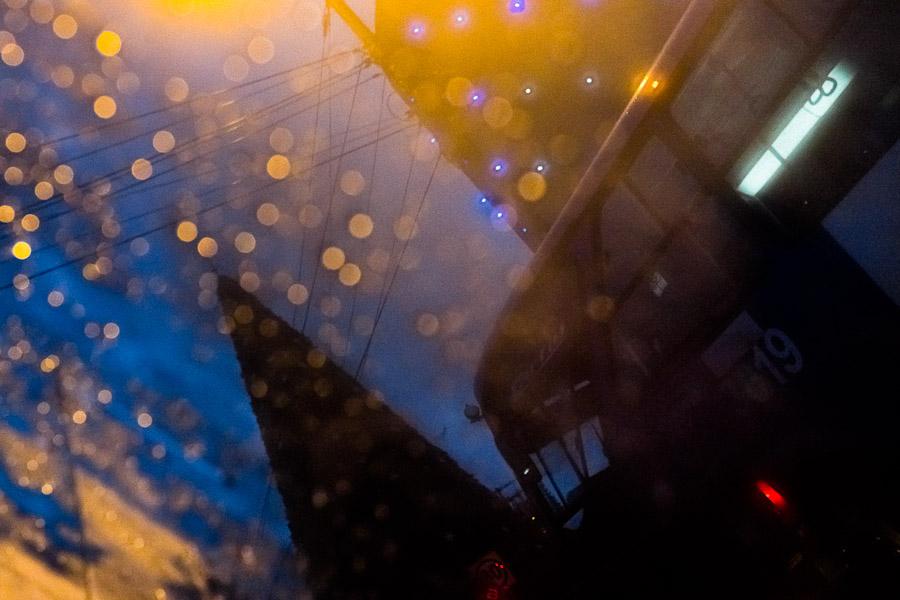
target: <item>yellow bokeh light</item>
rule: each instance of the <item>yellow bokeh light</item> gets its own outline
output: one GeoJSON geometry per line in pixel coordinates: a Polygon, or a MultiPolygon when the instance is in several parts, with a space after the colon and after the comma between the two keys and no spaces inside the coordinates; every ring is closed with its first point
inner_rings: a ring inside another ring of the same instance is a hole
{"type": "Polygon", "coordinates": [[[60,14],[53,22],[53,31],[60,39],[70,39],[77,33],[78,25],[76,19],[70,15],[66,14],[60,14]]]}
{"type": "Polygon", "coordinates": [[[12,206],[6,205],[2,205],[0,208],[0,222],[5,223],[9,223],[13,221],[15,217],[15,210],[12,206]]]}
{"type": "Polygon", "coordinates": [[[356,265],[352,263],[346,263],[341,267],[338,275],[341,283],[347,286],[354,286],[361,280],[361,269],[356,265]]]}
{"type": "Polygon", "coordinates": [[[54,171],[54,180],[61,185],[68,185],[72,183],[74,179],[74,171],[69,165],[59,165],[54,171]]]}
{"type": "Polygon", "coordinates": [[[96,48],[101,54],[108,57],[115,56],[121,50],[122,44],[121,38],[114,32],[107,30],[100,33],[96,40],[96,48]]]}
{"type": "Polygon", "coordinates": [[[356,196],[362,193],[365,188],[365,178],[359,171],[353,170],[349,170],[342,175],[340,181],[341,190],[346,194],[350,196],[356,196]]]}
{"type": "Polygon", "coordinates": [[[42,371],[47,373],[51,372],[57,368],[60,363],[59,357],[56,355],[49,355],[41,361],[40,367],[42,371]]]}
{"type": "Polygon", "coordinates": [[[40,224],[40,218],[33,214],[26,214],[21,221],[22,228],[26,231],[31,232],[35,231],[39,228],[40,224]]]}
{"type": "Polygon", "coordinates": [[[198,233],[197,227],[193,222],[187,221],[183,221],[178,226],[176,232],[178,239],[184,242],[191,242],[197,237],[198,233]]]}
{"type": "Polygon", "coordinates": [[[334,247],[330,247],[324,251],[322,257],[322,262],[325,267],[330,270],[338,270],[345,264],[345,254],[340,248],[334,247]]]}
{"type": "Polygon", "coordinates": [[[47,200],[51,198],[54,194],[54,189],[51,183],[46,181],[41,181],[36,184],[34,191],[36,197],[41,200],[47,200]]]}
{"type": "Polygon", "coordinates": [[[540,173],[536,172],[528,172],[521,177],[518,181],[517,188],[520,196],[527,201],[536,201],[544,197],[547,188],[546,181],[540,173]]]}
{"type": "Polygon", "coordinates": [[[264,36],[258,36],[249,42],[247,50],[248,55],[252,61],[258,64],[264,64],[270,62],[274,57],[275,50],[272,41],[268,38],[264,36]]]}
{"type": "Polygon", "coordinates": [[[276,224],[280,217],[280,211],[273,203],[263,203],[258,207],[256,215],[259,222],[266,226],[272,226],[276,224]]]}
{"type": "Polygon", "coordinates": [[[17,153],[21,152],[26,148],[27,142],[25,137],[21,133],[13,132],[6,137],[5,144],[7,148],[10,152],[17,153]]]}
{"type": "Polygon", "coordinates": [[[272,178],[280,180],[285,178],[290,174],[291,164],[288,158],[279,154],[275,154],[267,161],[267,172],[272,178]]]}
{"type": "Polygon", "coordinates": [[[162,130],[156,133],[153,138],[152,145],[157,152],[164,153],[168,153],[174,149],[176,142],[174,136],[170,131],[162,130]]]}
{"type": "Polygon", "coordinates": [[[13,67],[19,66],[24,60],[24,52],[22,48],[15,43],[9,43],[0,48],[0,59],[7,65],[13,67]]]}
{"type": "Polygon", "coordinates": [[[182,102],[187,99],[189,92],[189,85],[183,78],[177,77],[172,77],[166,82],[164,91],[167,98],[173,102],[182,102]]]}
{"type": "Polygon", "coordinates": [[[103,119],[108,119],[114,116],[117,110],[117,106],[114,99],[105,95],[101,95],[95,100],[94,107],[94,111],[97,116],[103,119]]]}
{"type": "Polygon", "coordinates": [[[82,275],[85,279],[89,281],[94,281],[101,275],[95,263],[88,263],[83,267],[82,271],[82,275]]]}
{"type": "Polygon", "coordinates": [[[237,250],[242,253],[250,253],[255,249],[256,243],[255,237],[250,232],[240,232],[236,237],[234,243],[237,250]]]}
{"type": "Polygon", "coordinates": [[[19,167],[11,166],[4,171],[4,179],[8,185],[17,185],[21,184],[24,180],[24,173],[19,167]]]}
{"type": "Polygon", "coordinates": [[[153,170],[153,166],[147,159],[136,159],[132,165],[131,171],[134,178],[140,181],[148,179],[152,176],[153,170]]]}
{"type": "Polygon", "coordinates": [[[372,220],[368,215],[360,213],[353,216],[349,221],[348,228],[352,236],[358,239],[363,239],[371,235],[374,228],[374,224],[372,220]]]}
{"type": "Polygon", "coordinates": [[[85,423],[86,419],[86,415],[85,411],[81,410],[77,410],[72,414],[72,419],[75,424],[81,424],[85,423]]]}
{"type": "Polygon", "coordinates": [[[215,256],[218,250],[218,246],[215,240],[209,237],[203,237],[198,243],[198,253],[202,256],[208,258],[215,256]]]}
{"type": "Polygon", "coordinates": [[[307,288],[301,284],[297,283],[290,286],[287,291],[287,297],[290,302],[295,305],[301,305],[306,302],[309,296],[307,288]]]}

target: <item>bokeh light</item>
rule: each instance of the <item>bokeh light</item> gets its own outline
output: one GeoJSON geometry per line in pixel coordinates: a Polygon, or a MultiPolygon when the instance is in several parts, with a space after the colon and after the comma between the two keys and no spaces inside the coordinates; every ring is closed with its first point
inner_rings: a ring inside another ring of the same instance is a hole
{"type": "Polygon", "coordinates": [[[6,137],[5,143],[6,147],[10,152],[15,153],[21,152],[25,149],[27,144],[26,139],[21,133],[13,132],[6,137]]]}
{"type": "Polygon", "coordinates": [[[152,144],[155,150],[160,153],[166,153],[170,152],[174,149],[176,142],[174,135],[170,132],[166,130],[161,130],[154,134],[152,144]]]}
{"type": "Polygon", "coordinates": [[[96,39],[96,49],[103,55],[109,57],[114,56],[120,52],[122,46],[122,42],[119,35],[112,31],[107,30],[100,33],[96,39]]]}
{"type": "Polygon", "coordinates": [[[60,14],[53,20],[53,31],[60,39],[71,39],[77,32],[78,28],[78,24],[76,20],[73,16],[66,14],[60,14]]]}
{"type": "Polygon", "coordinates": [[[345,253],[340,248],[334,247],[329,247],[322,253],[322,263],[328,270],[338,270],[345,264],[345,253]]]}
{"type": "Polygon", "coordinates": [[[277,153],[269,158],[266,168],[269,175],[274,179],[284,179],[290,174],[291,168],[290,160],[286,157],[277,153]]]}
{"type": "Polygon", "coordinates": [[[32,251],[31,247],[28,243],[23,241],[19,241],[14,244],[12,248],[12,253],[14,257],[20,260],[25,260],[31,255],[32,251]]]}
{"type": "Polygon", "coordinates": [[[117,109],[117,105],[114,99],[109,96],[101,95],[94,101],[94,111],[96,115],[102,119],[111,119],[116,113],[117,109]]]}

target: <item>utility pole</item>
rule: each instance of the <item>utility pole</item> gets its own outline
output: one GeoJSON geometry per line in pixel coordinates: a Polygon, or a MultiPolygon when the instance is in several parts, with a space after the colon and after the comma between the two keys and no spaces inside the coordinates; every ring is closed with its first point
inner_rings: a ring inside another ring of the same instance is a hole
{"type": "Polygon", "coordinates": [[[378,58],[379,50],[375,33],[367,27],[357,14],[342,0],[325,0],[326,11],[332,8],[350,28],[353,32],[362,42],[367,53],[374,58],[378,58]]]}

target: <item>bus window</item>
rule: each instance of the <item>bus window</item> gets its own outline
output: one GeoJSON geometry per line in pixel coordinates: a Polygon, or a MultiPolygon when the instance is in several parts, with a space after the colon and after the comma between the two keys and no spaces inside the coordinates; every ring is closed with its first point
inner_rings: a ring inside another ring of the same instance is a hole
{"type": "Polygon", "coordinates": [[[735,12],[712,47],[684,86],[673,104],[672,114],[676,121],[702,148],[707,159],[719,166],[730,157],[762,115],[764,108],[795,69],[807,49],[802,40],[778,14],[761,2],[746,2],[735,12]]]}
{"type": "Polygon", "coordinates": [[[599,419],[595,418],[562,435],[562,439],[555,440],[529,456],[541,474],[540,486],[548,501],[560,511],[580,498],[584,481],[608,466],[608,461],[604,453],[601,440],[599,419]]]}

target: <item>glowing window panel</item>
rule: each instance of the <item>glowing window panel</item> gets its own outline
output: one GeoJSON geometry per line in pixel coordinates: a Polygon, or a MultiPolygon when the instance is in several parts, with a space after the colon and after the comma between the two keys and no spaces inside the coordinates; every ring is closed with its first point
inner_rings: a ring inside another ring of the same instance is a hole
{"type": "Polygon", "coordinates": [[[738,186],[738,192],[754,196],[768,183],[790,156],[809,135],[851,83],[855,74],[848,64],[841,62],[833,68],[820,86],[812,94],[804,105],[779,134],[738,186]]]}

